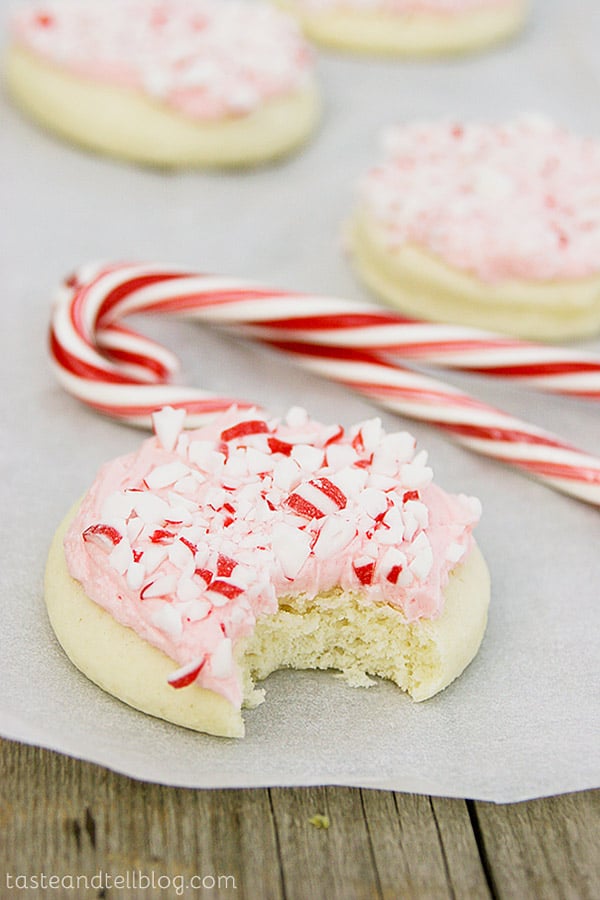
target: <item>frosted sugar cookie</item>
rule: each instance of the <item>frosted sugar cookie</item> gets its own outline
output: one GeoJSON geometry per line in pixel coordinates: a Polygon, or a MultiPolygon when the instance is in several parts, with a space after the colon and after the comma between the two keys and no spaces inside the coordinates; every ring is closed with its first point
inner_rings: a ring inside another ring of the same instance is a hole
{"type": "Polygon", "coordinates": [[[7,67],[9,89],[16,103],[42,126],[86,148],[131,161],[165,167],[219,167],[252,165],[287,154],[307,139],[318,119],[319,103],[313,73],[313,55],[291,19],[266,4],[226,0],[94,0],[84,3],[73,0],[49,0],[18,9],[12,20],[12,40],[7,67]]]}
{"type": "Polygon", "coordinates": [[[485,628],[489,596],[489,573],[471,534],[480,514],[479,502],[464,495],[450,495],[432,483],[432,472],[408,432],[386,434],[377,418],[349,428],[319,425],[295,407],[281,423],[253,410],[231,410],[211,425],[181,433],[183,413],[167,408],[154,416],[156,436],[144,442],[139,451],[105,465],[88,494],[60,527],[50,552],[46,577],[46,602],[55,633],[74,664],[101,687],[138,709],[189,728],[229,737],[245,733],[240,707],[259,704],[264,694],[254,683],[280,667],[338,669],[352,685],[367,685],[372,675],[392,680],[418,701],[429,698],[454,680],[477,653],[485,628]]]}
{"type": "Polygon", "coordinates": [[[411,316],[482,327],[533,339],[566,339],[590,335],[600,330],[600,141],[575,135],[543,119],[530,117],[502,125],[437,122],[408,124],[391,129],[385,138],[384,160],[370,171],[360,186],[358,206],[349,229],[349,248],[356,271],[368,286],[381,297],[411,316]]]}
{"type": "Polygon", "coordinates": [[[320,43],[335,48],[360,52],[414,56],[431,56],[467,53],[504,40],[522,28],[527,17],[529,0],[279,0],[279,5],[297,17],[308,36],[320,43]]]}

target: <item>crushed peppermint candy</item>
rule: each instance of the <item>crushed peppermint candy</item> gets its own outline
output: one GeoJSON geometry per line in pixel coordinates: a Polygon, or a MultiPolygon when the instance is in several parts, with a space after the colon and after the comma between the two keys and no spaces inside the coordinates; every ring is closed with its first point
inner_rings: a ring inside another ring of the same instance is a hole
{"type": "Polygon", "coordinates": [[[395,606],[408,621],[436,617],[443,608],[443,590],[453,567],[470,551],[472,530],[481,512],[477,499],[447,494],[432,483],[433,474],[424,452],[416,452],[414,439],[405,432],[386,434],[377,418],[348,428],[322,426],[295,407],[282,422],[255,411],[232,409],[210,425],[194,431],[182,431],[183,418],[167,408],[154,415],[155,437],[145,441],[138,452],[106,464],[81,506],[64,543],[70,573],[82,583],[89,597],[181,665],[168,681],[174,688],[196,683],[220,693],[239,705],[242,691],[233,656],[237,642],[252,631],[258,617],[278,611],[278,598],[299,593],[311,598],[334,587],[361,593],[373,602],[395,606]]]}
{"type": "Polygon", "coordinates": [[[44,0],[16,9],[12,21],[12,33],[19,44],[50,62],[81,76],[141,91],[193,119],[207,120],[248,114],[270,99],[294,93],[307,86],[314,64],[313,55],[293,20],[263,2],[246,3],[241,0],[88,0],[44,0]]]}
{"type": "Polygon", "coordinates": [[[506,124],[466,124],[449,121],[412,123],[391,128],[384,136],[384,160],[370,171],[358,189],[365,217],[377,224],[377,235],[391,251],[408,244],[421,248],[454,267],[490,283],[511,279],[546,281],[584,278],[600,274],[600,139],[580,137],[539,116],[531,115],[506,124]]]}

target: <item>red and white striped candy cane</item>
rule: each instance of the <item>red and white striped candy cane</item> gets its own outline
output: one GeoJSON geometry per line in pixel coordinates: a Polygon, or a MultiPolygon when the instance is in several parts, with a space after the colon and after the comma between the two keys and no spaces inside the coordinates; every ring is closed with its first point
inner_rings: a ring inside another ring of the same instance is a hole
{"type": "MultiPolygon", "coordinates": [[[[512,380],[522,385],[539,390],[591,399],[600,399],[600,357],[574,350],[535,344],[460,326],[413,321],[365,302],[281,291],[234,279],[186,273],[173,267],[133,266],[120,268],[123,276],[138,285],[130,293],[123,308],[119,303],[119,316],[145,310],[151,302],[155,311],[180,312],[207,323],[234,327],[236,332],[264,340],[284,340],[373,352],[383,359],[400,356],[426,364],[459,369],[512,380]]],[[[108,299],[101,312],[102,323],[112,321],[112,299],[108,299]]]]}
{"type": "MultiPolygon", "coordinates": [[[[53,310],[51,330],[51,348],[59,380],[68,391],[99,411],[136,424],[149,425],[151,412],[166,404],[188,410],[190,425],[196,425],[233,404],[251,406],[197,389],[175,386],[167,383],[177,369],[175,357],[159,345],[125,328],[120,321],[131,313],[150,312],[185,316],[247,332],[247,324],[268,323],[261,339],[291,354],[301,365],[352,388],[392,410],[437,425],[472,450],[524,470],[559,490],[600,506],[600,460],[581,452],[553,435],[510,416],[436,380],[382,359],[376,351],[353,347],[317,346],[302,340],[291,342],[280,339],[287,329],[277,329],[278,339],[273,338],[272,324],[280,316],[282,304],[289,320],[292,305],[304,304],[304,295],[292,295],[253,286],[241,281],[189,274],[175,268],[120,264],[84,267],[62,287],[53,310]]],[[[322,303],[328,298],[308,298],[322,303]]]]}
{"type": "Polygon", "coordinates": [[[573,350],[521,341],[491,333],[460,326],[410,320],[384,311],[354,311],[349,302],[347,312],[291,316],[249,328],[247,333],[261,339],[286,340],[374,353],[382,359],[400,357],[433,366],[466,371],[509,380],[531,389],[600,401],[600,357],[573,350]]]}

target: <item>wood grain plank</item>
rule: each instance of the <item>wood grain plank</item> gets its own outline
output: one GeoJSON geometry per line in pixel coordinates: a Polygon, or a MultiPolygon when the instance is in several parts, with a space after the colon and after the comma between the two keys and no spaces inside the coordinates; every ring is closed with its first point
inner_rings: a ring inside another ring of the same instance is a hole
{"type": "Polygon", "coordinates": [[[362,795],[383,897],[390,900],[400,896],[409,900],[423,900],[450,897],[490,897],[465,803],[460,800],[433,800],[422,796],[365,790],[362,795]]]}
{"type": "Polygon", "coordinates": [[[286,900],[305,900],[312,897],[330,900],[369,900],[382,897],[359,790],[348,788],[315,787],[296,789],[271,789],[271,798],[279,842],[284,888],[286,900]],[[315,827],[309,820],[316,815],[328,816],[330,825],[327,829],[315,827]]]}
{"type": "Polygon", "coordinates": [[[466,801],[436,797],[429,799],[436,822],[440,842],[450,883],[455,897],[474,900],[492,897],[473,830],[466,801]]]}
{"type": "Polygon", "coordinates": [[[387,900],[400,896],[408,899],[434,897],[444,898],[452,896],[449,886],[432,811],[428,798],[412,795],[402,795],[379,791],[363,790],[362,796],[383,896],[387,900]]]}
{"type": "Polygon", "coordinates": [[[465,801],[432,801],[426,797],[380,791],[343,788],[311,788],[291,791],[273,789],[271,793],[280,846],[285,893],[288,900],[302,900],[309,895],[358,900],[380,897],[384,900],[422,900],[461,896],[490,898],[465,801]],[[330,825],[328,831],[316,830],[309,821],[317,813],[328,815],[330,825]]]}
{"type": "Polygon", "coordinates": [[[472,805],[474,828],[496,897],[500,900],[520,900],[532,898],[543,900],[596,900],[600,895],[600,857],[598,836],[600,831],[600,791],[590,791],[502,806],[479,802],[472,805]]]}
{"type": "MultiPolygon", "coordinates": [[[[61,755],[7,741],[0,741],[0,886],[0,897],[6,886],[6,874],[21,875],[45,874],[84,876],[90,879],[100,871],[112,875],[129,875],[128,898],[163,898],[167,896],[158,879],[171,880],[171,897],[179,884],[191,884],[198,889],[186,891],[185,896],[280,900],[282,893],[276,836],[267,790],[195,791],[143,783],[61,755]],[[154,881],[155,888],[140,885],[139,871],[154,881]]],[[[107,897],[120,895],[108,890],[107,897]]]]}
{"type": "MultiPolygon", "coordinates": [[[[95,875],[101,870],[112,875],[136,872],[188,882],[193,876],[208,877],[206,889],[186,890],[185,896],[287,900],[326,897],[330,900],[474,898],[506,900],[593,900],[600,895],[600,876],[597,839],[600,810],[600,792],[589,792],[507,806],[344,788],[199,791],[170,788],[135,781],[98,767],[43,750],[0,740],[0,897],[6,893],[6,874],[95,875]],[[330,828],[318,829],[309,820],[317,814],[327,815],[330,828]],[[211,878],[231,875],[229,882],[213,887],[211,878]]],[[[131,886],[124,891],[90,892],[84,896],[164,898],[166,890],[158,883],[153,890],[131,886]]]]}

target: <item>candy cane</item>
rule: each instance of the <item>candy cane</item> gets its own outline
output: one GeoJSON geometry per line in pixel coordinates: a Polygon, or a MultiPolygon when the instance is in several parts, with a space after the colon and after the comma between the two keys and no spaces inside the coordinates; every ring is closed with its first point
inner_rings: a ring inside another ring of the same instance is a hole
{"type": "MultiPolygon", "coordinates": [[[[176,371],[176,359],[161,346],[122,327],[121,319],[137,311],[191,316],[220,325],[267,323],[270,328],[282,303],[289,308],[304,298],[249,285],[245,282],[188,274],[176,268],[122,265],[94,266],[80,270],[60,291],[53,311],[50,341],[58,377],[65,388],[96,410],[137,424],[148,425],[151,411],[165,405],[188,409],[190,425],[194,426],[233,404],[251,406],[197,389],[180,387],[165,383],[176,371]]],[[[374,399],[384,407],[439,426],[474,451],[508,463],[573,496],[600,506],[600,460],[581,452],[555,436],[508,415],[438,381],[382,359],[372,350],[314,345],[303,341],[292,342],[271,338],[267,341],[290,354],[301,364],[374,399]]],[[[320,302],[327,298],[308,298],[320,302]]]]}
{"type": "MultiPolygon", "coordinates": [[[[235,327],[236,332],[264,340],[290,340],[325,346],[342,347],[359,351],[370,350],[382,358],[401,356],[426,364],[459,369],[512,380],[533,389],[591,399],[600,399],[600,358],[591,354],[518,340],[464,327],[414,321],[367,303],[345,299],[285,292],[237,280],[200,275],[191,275],[172,267],[132,266],[127,277],[137,286],[129,295],[125,308],[119,305],[120,316],[142,310],[151,302],[155,311],[180,312],[207,323],[235,327]]],[[[103,322],[110,322],[112,301],[109,297],[100,314],[103,322]]]]}

